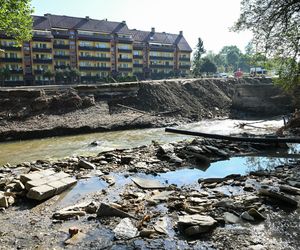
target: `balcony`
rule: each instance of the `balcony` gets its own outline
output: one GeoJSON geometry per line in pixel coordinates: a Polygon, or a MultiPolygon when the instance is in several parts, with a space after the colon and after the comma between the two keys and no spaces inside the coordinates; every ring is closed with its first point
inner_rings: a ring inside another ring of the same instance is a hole
{"type": "Polygon", "coordinates": [[[132,49],[124,49],[118,48],[118,52],[121,53],[132,53],[132,49]]]}
{"type": "Polygon", "coordinates": [[[155,46],[151,45],[153,46],[150,45],[150,51],[154,51],[169,52],[174,52],[175,48],[176,47],[161,46],[155,46]]]}
{"type": "Polygon", "coordinates": [[[7,51],[21,51],[22,48],[20,47],[18,47],[10,45],[0,45],[0,49],[7,51]]]}
{"type": "Polygon", "coordinates": [[[32,50],[34,52],[39,52],[48,53],[52,53],[52,48],[41,48],[33,47],[32,50]]]}
{"type": "Polygon", "coordinates": [[[95,35],[96,34],[90,35],[82,34],[78,34],[77,36],[78,40],[85,41],[93,41],[110,42],[112,40],[112,36],[110,35],[99,35],[101,34],[95,35]]]}
{"type": "Polygon", "coordinates": [[[80,65],[79,70],[85,71],[86,70],[93,70],[106,71],[110,71],[111,68],[109,67],[105,67],[89,66],[81,66],[80,65]]]}
{"type": "Polygon", "coordinates": [[[101,48],[93,46],[78,46],[79,50],[95,51],[99,51],[110,52],[110,48],[101,48]]]}
{"type": "Polygon", "coordinates": [[[9,69],[11,74],[23,74],[23,69],[21,68],[17,69],[9,69]]]}
{"type": "Polygon", "coordinates": [[[143,55],[133,55],[133,58],[136,59],[143,59],[143,55]]]}
{"type": "Polygon", "coordinates": [[[136,68],[142,68],[143,66],[143,64],[133,64],[133,67],[136,68]]]}
{"type": "Polygon", "coordinates": [[[174,66],[172,65],[167,65],[157,64],[154,64],[150,65],[150,68],[160,68],[169,69],[173,69],[174,66]]]}
{"type": "Polygon", "coordinates": [[[180,56],[179,61],[185,61],[190,62],[190,58],[188,57],[181,57],[180,56]]]}
{"type": "Polygon", "coordinates": [[[66,50],[70,49],[70,46],[69,45],[61,44],[53,44],[53,48],[56,49],[68,49],[66,50]]]}
{"type": "Polygon", "coordinates": [[[179,65],[179,68],[182,69],[190,69],[191,67],[191,65],[179,65]]]}
{"type": "Polygon", "coordinates": [[[142,44],[133,44],[133,49],[136,50],[143,50],[144,49],[144,45],[142,44]]]}
{"type": "Polygon", "coordinates": [[[111,59],[108,57],[103,57],[87,56],[79,56],[79,60],[86,61],[104,61],[109,62],[111,59]]]}
{"type": "Polygon", "coordinates": [[[150,56],[150,59],[157,60],[168,60],[173,61],[174,59],[174,57],[170,57],[156,56],[150,56]]]}
{"type": "Polygon", "coordinates": [[[55,70],[60,69],[64,69],[71,68],[67,65],[56,65],[54,66],[55,70]]]}
{"type": "Polygon", "coordinates": [[[69,60],[70,59],[70,55],[54,55],[54,59],[64,59],[69,60]]]}
{"type": "Polygon", "coordinates": [[[34,72],[35,75],[39,74],[43,74],[45,71],[46,70],[39,69],[35,69],[34,72]]]}
{"type": "Polygon", "coordinates": [[[118,62],[132,62],[132,58],[118,58],[118,62]]]}
{"type": "Polygon", "coordinates": [[[0,62],[13,62],[22,63],[22,58],[0,58],[0,62]]]}
{"type": "Polygon", "coordinates": [[[37,63],[48,64],[52,64],[52,59],[44,59],[38,58],[40,59],[33,59],[33,63],[37,63]]]}
{"type": "Polygon", "coordinates": [[[52,36],[53,34],[54,38],[69,39],[69,35],[68,31],[52,31],[52,36]]]}
{"type": "Polygon", "coordinates": [[[127,44],[132,44],[133,43],[133,39],[130,37],[118,37],[117,40],[119,42],[127,44]]]}
{"type": "Polygon", "coordinates": [[[132,70],[132,68],[118,67],[118,71],[127,72],[131,72],[132,70]]]}

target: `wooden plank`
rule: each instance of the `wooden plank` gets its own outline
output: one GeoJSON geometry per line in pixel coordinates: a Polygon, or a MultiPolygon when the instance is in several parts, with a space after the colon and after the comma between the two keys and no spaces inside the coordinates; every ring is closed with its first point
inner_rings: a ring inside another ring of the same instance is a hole
{"type": "Polygon", "coordinates": [[[233,141],[251,142],[256,143],[300,143],[300,138],[298,137],[274,137],[249,137],[229,136],[217,134],[211,134],[193,131],[176,129],[174,128],[166,128],[165,131],[166,132],[181,134],[194,136],[198,136],[208,138],[224,140],[233,141]]]}

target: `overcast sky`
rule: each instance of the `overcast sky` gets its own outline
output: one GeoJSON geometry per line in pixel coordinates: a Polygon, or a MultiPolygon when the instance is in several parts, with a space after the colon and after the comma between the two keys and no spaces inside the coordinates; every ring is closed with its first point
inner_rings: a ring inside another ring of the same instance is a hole
{"type": "Polygon", "coordinates": [[[177,33],[182,30],[185,37],[194,50],[199,36],[204,42],[205,49],[218,53],[223,46],[228,45],[237,45],[243,52],[245,47],[252,37],[250,32],[235,33],[229,31],[229,27],[236,21],[239,16],[240,10],[240,0],[142,0],[32,0],[32,4],[35,9],[34,15],[42,15],[46,13],[57,14],[81,17],[89,16],[95,19],[107,19],[111,21],[121,21],[126,20],[127,24],[130,29],[151,30],[151,27],[155,27],[156,31],[160,32],[177,33]]]}

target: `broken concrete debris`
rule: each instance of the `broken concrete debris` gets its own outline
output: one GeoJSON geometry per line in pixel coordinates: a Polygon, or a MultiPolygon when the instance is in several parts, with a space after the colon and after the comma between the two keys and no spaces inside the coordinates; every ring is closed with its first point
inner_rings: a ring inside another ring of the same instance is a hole
{"type": "Polygon", "coordinates": [[[134,216],[127,213],[117,208],[116,208],[104,203],[101,203],[98,210],[97,211],[97,216],[100,217],[109,217],[114,216],[118,217],[125,218],[127,217],[137,219],[134,216]]]}
{"type": "Polygon", "coordinates": [[[166,186],[162,184],[158,181],[157,180],[141,178],[137,177],[132,177],[134,178],[131,178],[134,183],[139,187],[143,189],[162,189],[166,188],[166,186]]]}
{"type": "Polygon", "coordinates": [[[23,175],[22,174],[20,178],[25,187],[28,192],[26,196],[31,199],[40,200],[38,201],[44,200],[53,196],[59,194],[73,185],[78,181],[70,177],[70,175],[63,172],[59,172],[57,173],[52,170],[43,170],[41,171],[35,171],[35,172],[23,175]]]}
{"type": "Polygon", "coordinates": [[[128,218],[123,218],[113,231],[115,234],[116,239],[121,240],[128,240],[137,237],[139,233],[138,234],[138,229],[133,225],[132,221],[128,218]]]}
{"type": "Polygon", "coordinates": [[[213,217],[196,214],[194,215],[187,215],[179,216],[178,223],[178,229],[182,232],[188,236],[190,236],[207,232],[213,229],[216,225],[217,221],[212,218],[213,217]]]}

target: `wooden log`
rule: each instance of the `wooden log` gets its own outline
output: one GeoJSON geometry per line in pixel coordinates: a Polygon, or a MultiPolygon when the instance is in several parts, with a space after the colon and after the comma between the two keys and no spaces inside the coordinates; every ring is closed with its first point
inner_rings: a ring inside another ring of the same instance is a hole
{"type": "Polygon", "coordinates": [[[300,137],[295,137],[291,138],[291,137],[288,138],[272,136],[268,137],[251,137],[233,136],[229,136],[217,134],[211,134],[193,131],[183,130],[172,128],[166,128],[165,131],[166,132],[181,134],[194,136],[198,136],[208,138],[223,140],[234,141],[238,141],[256,143],[300,143],[300,137]]]}

